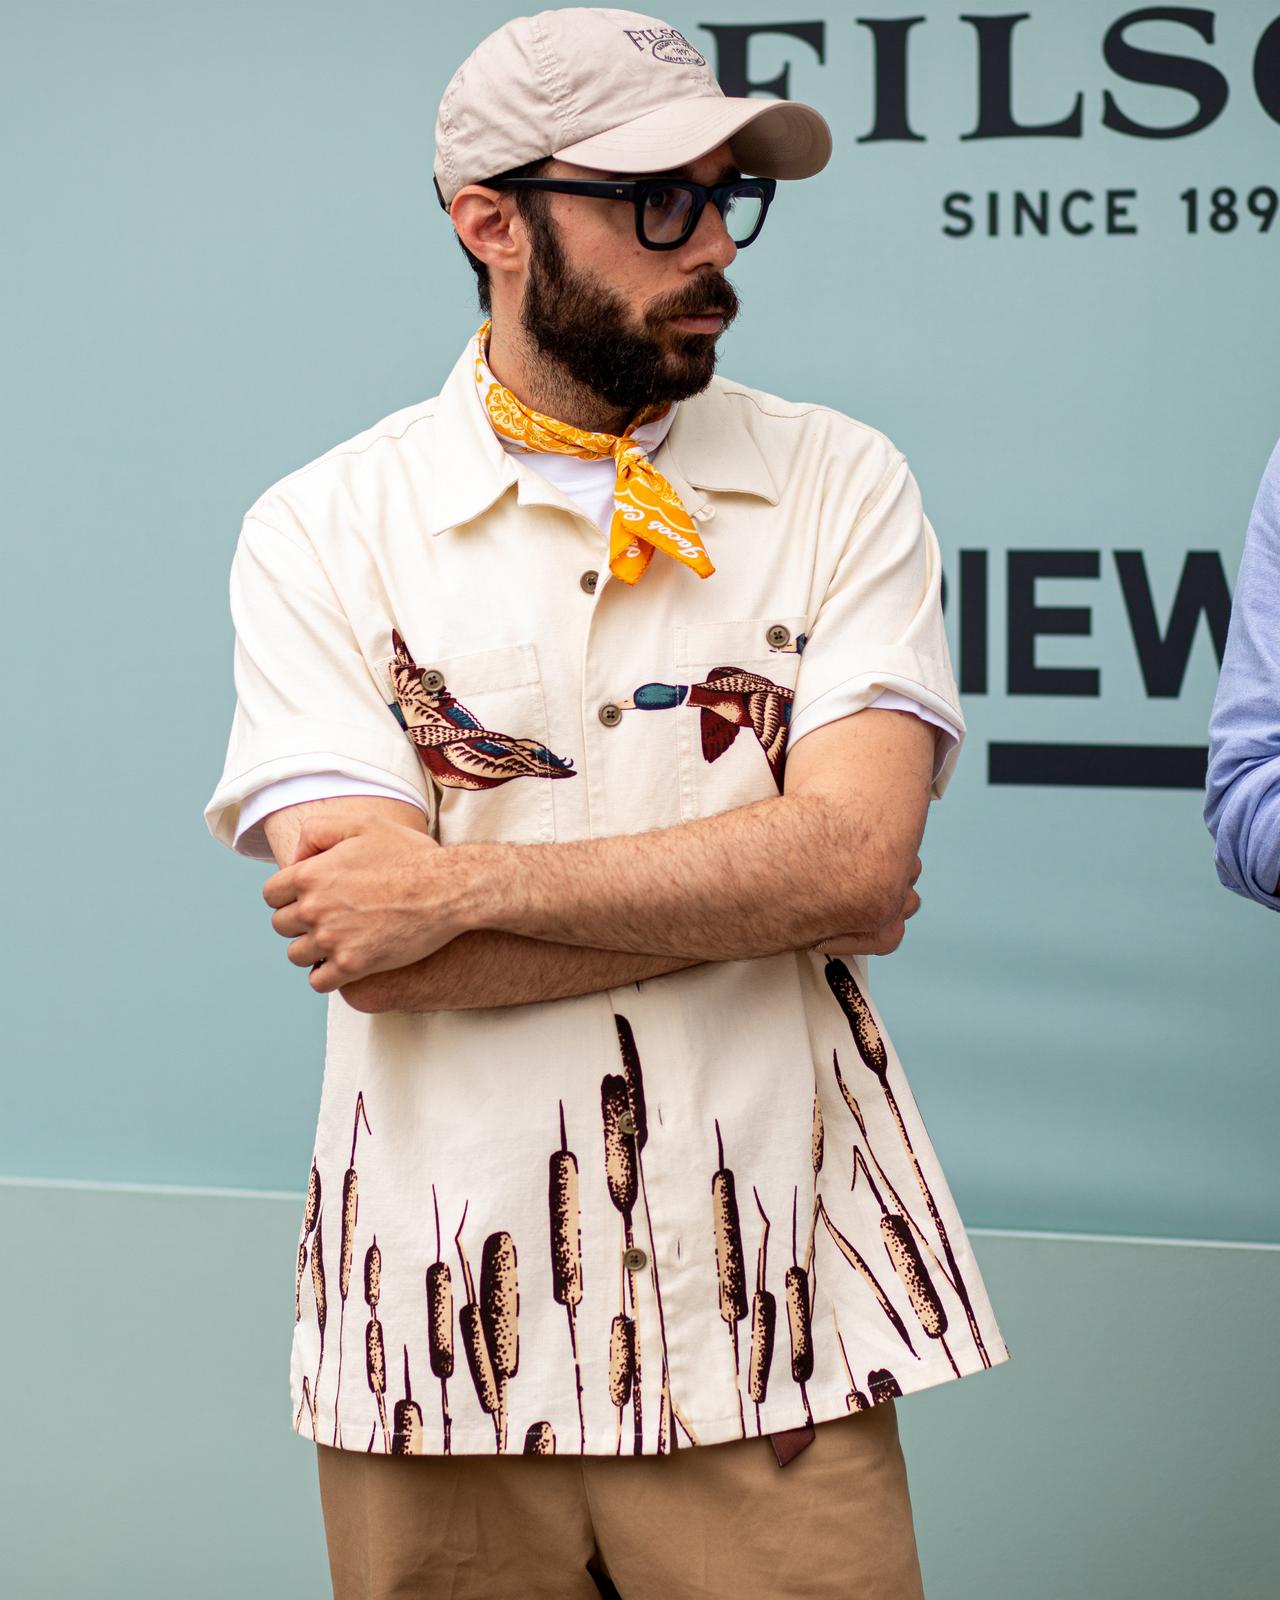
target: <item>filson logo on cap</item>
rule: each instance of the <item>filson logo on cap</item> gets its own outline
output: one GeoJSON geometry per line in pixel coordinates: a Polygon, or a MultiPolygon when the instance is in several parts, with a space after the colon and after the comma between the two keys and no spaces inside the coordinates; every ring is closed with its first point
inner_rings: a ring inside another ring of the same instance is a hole
{"type": "Polygon", "coordinates": [[[706,66],[706,60],[679,31],[673,28],[660,29],[624,30],[627,36],[639,51],[647,50],[658,60],[672,64],[706,66]]]}

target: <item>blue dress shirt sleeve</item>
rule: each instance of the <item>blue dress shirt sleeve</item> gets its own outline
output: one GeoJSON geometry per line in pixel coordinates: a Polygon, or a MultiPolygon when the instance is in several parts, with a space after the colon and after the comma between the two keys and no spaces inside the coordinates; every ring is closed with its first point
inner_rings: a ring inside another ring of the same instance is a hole
{"type": "Polygon", "coordinates": [[[1220,881],[1233,891],[1280,911],[1280,670],[1280,442],[1272,453],[1255,501],[1239,570],[1225,652],[1211,717],[1205,821],[1215,841],[1215,864],[1220,881]]]}

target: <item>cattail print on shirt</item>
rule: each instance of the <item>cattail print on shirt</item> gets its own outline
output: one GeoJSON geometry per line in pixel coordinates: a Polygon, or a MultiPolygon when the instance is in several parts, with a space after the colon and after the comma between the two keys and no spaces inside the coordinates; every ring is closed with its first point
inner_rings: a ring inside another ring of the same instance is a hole
{"type": "Polygon", "coordinates": [[[375,1234],[365,1256],[364,1271],[364,1297],[370,1314],[365,1337],[367,1382],[376,1402],[386,1453],[391,1451],[391,1438],[388,1426],[385,1398],[386,1392],[386,1364],[383,1332],[377,1311],[381,1288],[381,1257],[375,1234]]]}
{"type": "Polygon", "coordinates": [[[711,1181],[713,1228],[719,1295],[719,1312],[728,1329],[732,1352],[735,1398],[740,1436],[746,1436],[740,1385],[739,1324],[747,1315],[744,1260],[734,1175],[725,1165],[723,1140],[718,1121],[715,1125],[718,1164],[711,1181]]]}
{"type": "Polygon", "coordinates": [[[509,1383],[517,1372],[519,1353],[519,1297],[516,1250],[511,1235],[503,1230],[486,1236],[482,1248],[479,1296],[461,1238],[466,1218],[466,1206],[455,1241],[461,1264],[463,1284],[467,1298],[459,1313],[459,1322],[477,1399],[483,1411],[492,1418],[496,1454],[507,1450],[509,1383]]]}
{"type": "Polygon", "coordinates": [[[634,1454],[643,1454],[642,1364],[639,1329],[635,1320],[636,1268],[630,1264],[634,1247],[633,1210],[638,1194],[638,1153],[636,1147],[637,1128],[625,1076],[609,1072],[601,1081],[601,1108],[608,1196],[622,1219],[622,1240],[619,1314],[611,1330],[610,1365],[620,1362],[616,1390],[627,1398],[614,1404],[618,1407],[618,1451],[621,1447],[622,1411],[629,1400],[632,1409],[634,1454]]]}
{"type": "Polygon", "coordinates": [[[845,963],[829,957],[825,971],[827,982],[846,1016],[859,1054],[864,1064],[876,1077],[890,1109],[948,1263],[952,1285],[963,1306],[978,1354],[985,1367],[992,1364],[981,1333],[974,1308],[960,1271],[947,1230],[908,1132],[888,1077],[888,1057],[884,1042],[867,1001],[845,963]]]}
{"type": "Polygon", "coordinates": [[[451,1420],[448,1397],[448,1381],[454,1370],[453,1301],[450,1266],[442,1258],[439,1207],[436,1186],[432,1183],[432,1194],[436,1247],[435,1258],[426,1271],[425,1282],[427,1302],[427,1336],[430,1369],[441,1385],[442,1454],[451,1454],[451,1420]]]}
{"type": "Polygon", "coordinates": [[[579,1172],[576,1158],[567,1146],[563,1100],[560,1104],[560,1149],[552,1153],[549,1164],[550,1253],[554,1300],[566,1309],[577,1399],[580,1449],[585,1451],[585,1420],[582,1407],[582,1380],[575,1315],[583,1294],[579,1172]]]}
{"type": "Polygon", "coordinates": [[[805,1422],[812,1426],[813,1418],[806,1387],[814,1372],[815,1361],[808,1270],[800,1265],[796,1257],[796,1216],[798,1201],[798,1190],[793,1190],[792,1207],[792,1265],[786,1269],[784,1276],[785,1294],[790,1338],[792,1378],[799,1387],[804,1409],[805,1422]]]}
{"type": "Polygon", "coordinates": [[[299,1243],[297,1263],[297,1279],[295,1289],[295,1323],[301,1320],[301,1285],[308,1258],[308,1243],[315,1229],[320,1203],[320,1177],[313,1158],[309,1176],[301,1238],[299,1243]]]}
{"type": "MultiPolygon", "coordinates": [[[[380,1148],[378,1108],[366,1087],[356,1092],[333,1172],[318,1151],[311,1162],[297,1262],[311,1261],[312,1296],[295,1295],[298,1337],[314,1329],[316,1360],[300,1377],[294,1429],[343,1440],[344,1431],[389,1454],[455,1453],[457,1421],[448,1388],[455,1371],[453,1275],[445,1250],[442,1206],[459,1219],[453,1241],[462,1286],[457,1321],[474,1403],[463,1416],[467,1454],[480,1450],[472,1419],[484,1419],[491,1453],[665,1453],[679,1444],[783,1432],[854,1411],[944,1379],[929,1352],[938,1351],[947,1376],[960,1376],[991,1357],[985,1340],[968,1355],[953,1348],[955,1322],[974,1302],[928,1166],[927,1141],[906,1091],[891,1081],[894,1058],[868,998],[844,961],[813,956],[833,1013],[886,1110],[878,1117],[855,1095],[837,1042],[809,1095],[803,1126],[803,1168],[784,1189],[756,1129],[736,1127],[750,1160],[734,1161],[722,1119],[708,1109],[704,1140],[705,1270],[678,1262],[680,1315],[691,1316],[688,1294],[699,1280],[718,1335],[697,1346],[697,1359],[718,1372],[719,1408],[691,1414],[679,1395],[690,1356],[672,1366],[660,1269],[668,1226],[653,1210],[644,1159],[683,1130],[654,1115],[634,1014],[609,1012],[616,1053],[598,1079],[599,1143],[586,1190],[563,1081],[547,1107],[555,1142],[542,1156],[547,1212],[481,1235],[475,1265],[465,1239],[478,1196],[463,1193],[456,1172],[444,1194],[434,1177],[418,1191],[430,1197],[418,1219],[417,1303],[384,1312],[388,1264],[365,1174],[380,1148]],[[343,1376],[352,1358],[341,1336],[355,1250],[363,1251],[365,1407],[343,1376]],[[343,1198],[336,1229],[339,1345],[326,1361],[330,1282],[325,1270],[325,1196],[337,1186],[343,1198]],[[554,1406],[543,1388],[532,1397],[511,1444],[511,1394],[531,1360],[537,1373],[556,1363],[565,1378],[554,1406]],[[520,1262],[525,1255],[560,1321],[534,1317],[532,1350],[521,1309],[520,1262]],[[414,1373],[440,1384],[439,1421],[429,1428],[414,1373]],[[772,1217],[789,1212],[790,1259],[769,1248],[772,1217]],[[840,1151],[848,1151],[842,1174],[831,1167],[840,1151]],[[614,1263],[593,1275],[590,1261],[614,1263]]],[[[628,1013],[643,1013],[651,984],[637,983],[628,1013]]],[[[667,1092],[688,1086],[688,1065],[674,1063],[667,1092]]],[[[447,1166],[447,1149],[436,1143],[433,1163],[447,1166]]]]}
{"type": "Polygon", "coordinates": [[[407,1344],[403,1348],[405,1398],[395,1403],[391,1454],[416,1455],[424,1453],[424,1427],[421,1407],[412,1399],[408,1349],[407,1344]]]}
{"type": "Polygon", "coordinates": [[[615,1013],[613,1018],[622,1062],[622,1075],[626,1088],[627,1107],[635,1153],[635,1164],[640,1196],[644,1208],[648,1242],[649,1273],[658,1325],[661,1351],[659,1414],[656,1454],[663,1454],[677,1449],[676,1410],[671,1388],[664,1312],[653,1225],[645,1178],[643,1153],[648,1137],[649,1126],[641,1059],[631,1024],[625,1015],[615,1013]]]}
{"type": "Polygon", "coordinates": [[[762,1224],[756,1269],[756,1285],[752,1303],[752,1320],[749,1364],[748,1391],[755,1408],[756,1433],[762,1434],[761,1406],[767,1397],[769,1376],[772,1363],[776,1322],[776,1298],[767,1288],[767,1246],[770,1223],[754,1185],[753,1194],[762,1224]]]}
{"type": "Polygon", "coordinates": [[[364,1110],[363,1095],[357,1095],[349,1165],[344,1175],[342,1194],[342,1224],[339,1287],[341,1304],[339,1326],[337,1389],[335,1397],[335,1421],[334,1446],[338,1443],[336,1423],[340,1409],[343,1351],[343,1332],[354,1246],[354,1238],[358,1214],[358,1178],[355,1163],[356,1144],[361,1121],[370,1132],[364,1110]]]}

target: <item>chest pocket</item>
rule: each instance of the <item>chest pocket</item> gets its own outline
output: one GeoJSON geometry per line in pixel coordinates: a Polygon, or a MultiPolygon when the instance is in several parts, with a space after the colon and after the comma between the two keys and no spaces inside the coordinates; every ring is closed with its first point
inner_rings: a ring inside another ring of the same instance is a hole
{"type": "Polygon", "coordinates": [[[786,740],[807,619],[803,614],[771,614],[753,618],[678,625],[672,642],[677,675],[687,692],[672,713],[678,720],[681,819],[693,820],[781,794],[786,740]]]}
{"type": "Polygon", "coordinates": [[[413,744],[438,798],[437,838],[442,845],[470,842],[541,843],[554,838],[554,812],[550,783],[577,777],[573,759],[549,748],[547,710],[535,645],[529,642],[455,654],[412,656],[411,643],[396,637],[397,653],[382,664],[389,706],[413,744]]]}

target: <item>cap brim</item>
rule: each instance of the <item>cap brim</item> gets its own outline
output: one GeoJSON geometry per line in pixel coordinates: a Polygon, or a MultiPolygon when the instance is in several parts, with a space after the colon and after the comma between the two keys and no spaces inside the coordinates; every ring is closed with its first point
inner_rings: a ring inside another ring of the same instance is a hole
{"type": "Polygon", "coordinates": [[[610,172],[659,172],[691,163],[726,141],[731,142],[736,160],[746,174],[784,179],[808,178],[823,169],[832,154],[832,135],[826,120],[814,108],[799,102],[740,97],[705,96],[679,101],[553,152],[555,159],[610,172]]]}

